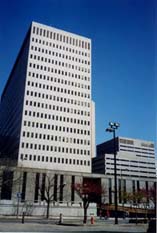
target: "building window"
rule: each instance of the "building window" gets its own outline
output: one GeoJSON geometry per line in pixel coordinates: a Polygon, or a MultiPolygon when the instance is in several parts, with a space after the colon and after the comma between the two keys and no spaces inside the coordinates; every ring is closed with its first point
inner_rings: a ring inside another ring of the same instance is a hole
{"type": "Polygon", "coordinates": [[[4,171],[3,170],[2,179],[1,195],[1,199],[4,200],[11,200],[12,192],[13,176],[13,172],[8,170],[4,171]]]}
{"type": "Polygon", "coordinates": [[[108,181],[109,181],[109,204],[112,204],[112,179],[110,177],[108,181]]]}
{"type": "MultiPolygon", "coordinates": [[[[135,180],[133,180],[132,183],[132,189],[134,195],[135,193],[135,180]]],[[[134,204],[136,204],[136,200],[135,199],[133,200],[134,204]]]]}
{"type": "Polygon", "coordinates": [[[35,27],[33,27],[33,33],[35,33],[35,27]]]}
{"type": "Polygon", "coordinates": [[[63,199],[63,195],[64,183],[64,176],[62,175],[60,175],[60,194],[59,199],[62,203],[63,199]]]}
{"type": "Polygon", "coordinates": [[[44,174],[46,173],[42,174],[42,179],[41,192],[41,200],[43,201],[44,200],[45,192],[45,184],[46,178],[46,174],[44,174]]]}
{"type": "Polygon", "coordinates": [[[74,202],[75,200],[75,191],[74,187],[75,183],[75,176],[72,176],[71,179],[71,185],[72,183],[71,188],[71,202],[74,202]]]}
{"type": "Polygon", "coordinates": [[[39,194],[39,185],[40,173],[36,173],[35,187],[34,201],[34,202],[38,202],[39,194]]]}
{"type": "Polygon", "coordinates": [[[57,187],[58,175],[56,173],[54,176],[54,201],[57,201],[57,187]]]}
{"type": "Polygon", "coordinates": [[[22,202],[25,201],[26,185],[27,179],[27,172],[24,172],[23,175],[23,180],[22,187],[22,191],[21,200],[22,202]]]}
{"type": "MultiPolygon", "coordinates": [[[[122,185],[121,186],[123,194],[124,194],[125,192],[126,194],[126,180],[123,179],[122,181],[122,185]]],[[[122,200],[122,202],[123,204],[127,202],[126,197],[123,196],[125,195],[123,195],[122,200]]]]}
{"type": "Polygon", "coordinates": [[[122,201],[122,192],[121,181],[123,180],[119,179],[118,180],[119,186],[118,184],[119,190],[119,203],[123,202],[122,201]]]}

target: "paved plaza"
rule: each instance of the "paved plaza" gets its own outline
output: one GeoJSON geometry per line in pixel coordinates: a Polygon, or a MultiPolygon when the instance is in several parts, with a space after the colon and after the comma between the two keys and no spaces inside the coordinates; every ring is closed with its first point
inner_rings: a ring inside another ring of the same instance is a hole
{"type": "Polygon", "coordinates": [[[52,233],[59,232],[107,232],[105,233],[114,232],[112,233],[120,232],[124,232],[122,233],[128,232],[132,233],[134,232],[141,233],[145,233],[147,232],[148,224],[134,224],[128,223],[128,222],[127,218],[126,220],[119,219],[119,224],[117,225],[114,224],[114,219],[110,219],[106,220],[103,219],[101,220],[97,218],[94,223],[93,226],[90,222],[90,218],[85,226],[84,224],[83,226],[82,219],[65,219],[63,220],[63,224],[59,225],[58,223],[59,219],[52,219],[48,220],[44,219],[26,218],[24,224],[22,224],[22,222],[21,218],[17,219],[15,217],[13,218],[2,217],[4,218],[0,218],[0,232],[54,232],[52,233]]]}

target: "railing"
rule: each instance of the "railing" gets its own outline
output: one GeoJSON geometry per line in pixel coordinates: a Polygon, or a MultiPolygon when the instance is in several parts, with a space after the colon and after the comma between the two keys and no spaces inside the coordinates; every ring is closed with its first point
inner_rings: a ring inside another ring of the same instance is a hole
{"type": "MultiPolygon", "coordinates": [[[[128,206],[119,206],[118,204],[118,211],[126,211],[124,212],[134,213],[136,209],[137,214],[138,213],[143,213],[143,215],[146,211],[147,209],[147,213],[153,214],[154,213],[154,209],[150,208],[145,209],[147,208],[140,208],[136,206],[130,206],[132,207],[128,206]]],[[[113,210],[113,212],[115,208],[114,205],[106,205],[104,208],[109,210],[113,210]]]]}

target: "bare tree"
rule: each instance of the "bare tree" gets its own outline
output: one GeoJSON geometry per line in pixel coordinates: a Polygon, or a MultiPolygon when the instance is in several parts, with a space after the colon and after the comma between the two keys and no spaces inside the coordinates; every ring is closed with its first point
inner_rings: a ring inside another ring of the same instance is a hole
{"type": "Polygon", "coordinates": [[[39,185],[39,194],[41,198],[41,200],[45,201],[47,205],[46,217],[47,219],[49,218],[50,208],[51,203],[54,203],[52,202],[57,201],[57,199],[56,197],[58,189],[62,190],[63,193],[63,189],[65,185],[65,183],[61,184],[58,188],[57,183],[57,182],[55,178],[55,174],[53,177],[51,173],[46,173],[44,174],[43,175],[42,181],[39,185]]]}
{"type": "Polygon", "coordinates": [[[3,193],[7,194],[11,193],[11,191],[13,183],[19,182],[18,181],[18,179],[14,179],[13,174],[15,169],[15,165],[14,161],[10,161],[9,159],[0,159],[0,187],[1,193],[0,197],[2,198],[3,197],[3,193]]]}
{"type": "Polygon", "coordinates": [[[16,214],[18,219],[19,212],[19,208],[21,196],[21,188],[23,177],[23,168],[21,167],[16,167],[16,162],[10,159],[6,159],[2,158],[4,159],[0,159],[0,188],[1,192],[0,195],[0,199],[11,199],[12,193],[12,188],[13,186],[17,186],[18,191],[17,194],[17,211],[16,214]]]}

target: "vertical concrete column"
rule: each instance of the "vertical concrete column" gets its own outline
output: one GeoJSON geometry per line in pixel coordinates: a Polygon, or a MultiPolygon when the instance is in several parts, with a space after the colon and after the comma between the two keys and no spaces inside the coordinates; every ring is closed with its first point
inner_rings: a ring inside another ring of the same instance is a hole
{"type": "Polygon", "coordinates": [[[26,191],[25,200],[28,201],[32,202],[33,204],[34,200],[35,190],[35,185],[36,173],[30,172],[28,172],[27,175],[26,187],[26,191]]]}
{"type": "Polygon", "coordinates": [[[102,203],[109,203],[109,194],[108,179],[106,178],[102,178],[101,181],[101,186],[104,193],[102,193],[101,198],[102,203]]]}
{"type": "Polygon", "coordinates": [[[148,189],[154,188],[154,182],[150,181],[148,181],[148,189]]]}
{"type": "Polygon", "coordinates": [[[12,191],[12,199],[13,201],[17,201],[17,193],[21,192],[22,190],[22,176],[21,172],[23,171],[19,170],[16,169],[13,174],[13,178],[12,191]]]}
{"type": "Polygon", "coordinates": [[[71,203],[71,184],[72,176],[70,175],[64,175],[64,181],[66,185],[64,186],[63,193],[63,198],[64,202],[71,203]]]}
{"type": "Polygon", "coordinates": [[[126,180],[126,192],[132,192],[133,191],[132,188],[132,180],[126,180]]]}
{"type": "Polygon", "coordinates": [[[145,182],[146,181],[140,181],[140,186],[141,190],[143,187],[145,190],[145,185],[146,187],[145,182]]]}
{"type": "MultiPolygon", "coordinates": [[[[75,184],[79,183],[82,184],[83,182],[83,176],[75,176],[75,184]]],[[[75,201],[76,203],[81,202],[82,202],[82,201],[76,192],[75,190],[75,201]]]]}
{"type": "Polygon", "coordinates": [[[60,182],[60,174],[56,173],[50,173],[50,172],[46,175],[50,177],[51,177],[52,187],[53,185],[52,191],[54,195],[54,199],[55,198],[57,199],[54,201],[59,202],[59,196],[60,188],[59,190],[60,182]],[[57,178],[57,184],[56,181],[56,176],[57,178]]]}
{"type": "Polygon", "coordinates": [[[59,203],[60,202],[59,198],[60,194],[60,180],[61,174],[57,174],[57,202],[59,203]]]}

